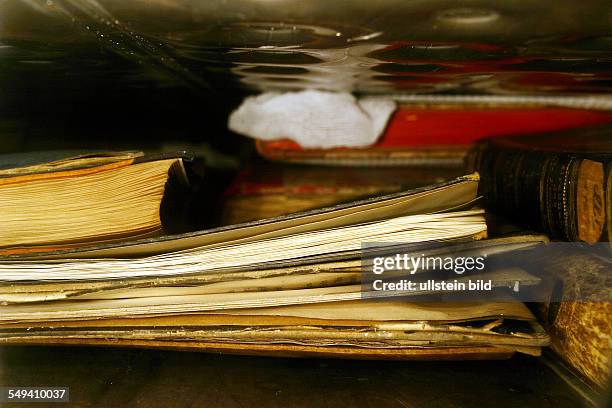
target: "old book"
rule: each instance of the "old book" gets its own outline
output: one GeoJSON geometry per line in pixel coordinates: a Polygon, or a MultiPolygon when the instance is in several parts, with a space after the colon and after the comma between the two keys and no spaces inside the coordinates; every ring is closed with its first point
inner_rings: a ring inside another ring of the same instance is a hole
{"type": "Polygon", "coordinates": [[[374,171],[368,167],[337,167],[332,170],[328,167],[285,164],[266,162],[255,165],[240,173],[223,195],[222,223],[227,225],[288,214],[366,198],[434,184],[461,176],[462,170],[442,168],[436,169],[427,169],[406,167],[380,168],[374,171]]]}
{"type": "Polygon", "coordinates": [[[99,339],[112,338],[126,340],[192,341],[249,345],[254,344],[298,344],[325,347],[330,345],[339,346],[365,347],[373,349],[396,348],[417,348],[494,346],[525,348],[531,349],[547,345],[549,340],[539,325],[526,322],[520,332],[515,328],[520,325],[513,321],[505,328],[502,320],[493,323],[487,322],[471,322],[467,324],[430,324],[402,322],[393,324],[362,326],[330,326],[320,323],[314,325],[310,323],[296,326],[288,324],[276,324],[272,321],[265,326],[245,325],[221,325],[190,327],[175,326],[135,327],[131,325],[123,327],[98,327],[73,329],[69,327],[55,328],[32,328],[26,333],[17,333],[13,330],[0,330],[0,339],[15,340],[37,338],[41,341],[56,338],[99,339]],[[513,323],[515,332],[510,333],[509,329],[513,323]]]}
{"type": "Polygon", "coordinates": [[[158,235],[171,226],[172,217],[165,214],[173,199],[173,192],[179,184],[188,184],[181,157],[161,156],[147,156],[140,152],[115,152],[92,153],[58,152],[42,152],[1,156],[0,162],[0,255],[47,251],[52,249],[75,248],[91,244],[158,235]]]}
{"type": "Polygon", "coordinates": [[[387,166],[403,166],[408,165],[434,167],[461,168],[466,154],[475,141],[485,138],[494,138],[512,135],[537,133],[571,128],[585,125],[605,123],[612,121],[612,116],[607,112],[535,106],[489,106],[431,105],[401,105],[390,120],[385,132],[375,144],[367,148],[306,149],[289,140],[267,141],[257,141],[257,148],[260,154],[268,160],[298,163],[336,165],[387,166]]]}
{"type": "Polygon", "coordinates": [[[601,125],[593,127],[580,128],[569,131],[517,137],[500,138],[482,142],[475,147],[468,158],[468,167],[479,172],[481,176],[480,192],[484,195],[491,210],[507,215],[512,219],[515,214],[522,214],[516,221],[543,231],[555,239],[593,243],[601,241],[612,242],[611,230],[608,226],[612,216],[610,204],[610,164],[612,160],[611,125],[601,125]]]}
{"type": "Polygon", "coordinates": [[[63,338],[41,339],[35,337],[17,340],[13,342],[5,340],[4,344],[35,345],[86,346],[111,347],[129,347],[222,354],[275,357],[314,358],[333,358],[363,360],[400,360],[417,361],[460,360],[502,360],[510,358],[519,350],[530,354],[539,351],[539,347],[497,347],[479,346],[473,347],[467,346],[424,348],[420,347],[382,348],[367,348],[330,345],[326,347],[296,344],[281,344],[277,343],[263,344],[218,343],[212,342],[156,340],[97,338],[63,338]]]}
{"type": "Polygon", "coordinates": [[[551,348],[576,372],[590,384],[602,390],[607,386],[612,358],[612,325],[610,318],[612,311],[612,287],[610,283],[610,272],[612,268],[612,262],[609,258],[598,256],[582,251],[575,251],[542,264],[540,268],[555,278],[555,290],[550,301],[539,305],[536,313],[545,327],[551,335],[551,348]]]}

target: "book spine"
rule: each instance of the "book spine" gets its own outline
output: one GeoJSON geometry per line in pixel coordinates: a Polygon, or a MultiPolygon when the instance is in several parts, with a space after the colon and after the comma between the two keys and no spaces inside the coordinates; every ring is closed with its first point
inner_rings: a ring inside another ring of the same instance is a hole
{"type": "Polygon", "coordinates": [[[506,149],[501,149],[482,142],[468,155],[467,162],[468,168],[479,173],[481,177],[480,192],[485,198],[486,204],[492,210],[503,214],[518,223],[544,231],[553,239],[594,243],[602,239],[604,227],[606,223],[605,198],[606,184],[604,172],[604,166],[601,162],[566,154],[506,149]]]}

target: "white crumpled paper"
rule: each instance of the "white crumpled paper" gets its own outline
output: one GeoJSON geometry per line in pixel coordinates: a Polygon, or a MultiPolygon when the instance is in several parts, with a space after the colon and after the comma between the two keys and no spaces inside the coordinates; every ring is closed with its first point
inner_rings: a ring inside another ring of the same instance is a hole
{"type": "Polygon", "coordinates": [[[228,126],[232,131],[261,140],[291,139],[304,148],[365,147],[373,144],[383,132],[390,116],[395,109],[395,102],[388,99],[372,97],[356,98],[351,93],[339,93],[309,90],[299,92],[279,93],[272,92],[246,98],[238,108],[230,114],[228,126]]]}

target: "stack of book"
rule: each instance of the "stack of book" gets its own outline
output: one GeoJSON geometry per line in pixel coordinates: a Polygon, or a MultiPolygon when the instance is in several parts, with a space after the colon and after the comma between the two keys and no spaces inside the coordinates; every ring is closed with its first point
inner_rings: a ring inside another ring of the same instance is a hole
{"type": "MultiPolygon", "coordinates": [[[[530,272],[547,279],[551,287],[540,291],[532,307],[551,337],[551,348],[586,381],[597,388],[605,388],[609,378],[612,301],[610,285],[612,226],[612,139],[609,113],[582,110],[539,108],[473,108],[468,112],[459,107],[428,107],[402,106],[394,116],[381,140],[370,149],[338,149],[319,151],[303,149],[288,141],[257,142],[263,156],[272,160],[306,163],[383,165],[376,169],[370,167],[360,171],[381,174],[390,170],[397,171],[398,177],[364,178],[368,183],[349,182],[353,189],[362,184],[382,190],[391,187],[397,179],[406,184],[422,181],[433,183],[432,176],[449,177],[453,170],[448,168],[446,174],[440,172],[451,158],[465,155],[468,163],[457,171],[480,173],[479,191],[488,215],[504,216],[522,229],[541,231],[554,241],[563,241],[544,262],[531,261],[530,272]],[[421,167],[411,173],[403,167],[389,167],[407,163],[435,164],[435,167],[421,167]]],[[[299,193],[293,185],[313,187],[298,177],[282,177],[273,193],[261,185],[261,179],[250,173],[240,179],[243,188],[228,195],[226,210],[236,219],[249,217],[241,203],[255,207],[269,195],[282,196],[289,207],[299,193]]],[[[314,184],[318,187],[331,185],[342,192],[346,190],[344,179],[334,177],[314,184]]],[[[317,201],[334,199],[327,188],[309,188],[309,193],[324,196],[317,201]]],[[[357,171],[350,167],[336,167],[335,174],[357,171]]],[[[294,164],[290,173],[307,173],[294,164]]],[[[277,177],[289,172],[286,167],[283,172],[275,171],[277,177]]],[[[330,171],[329,166],[318,171],[330,171]]]]}
{"type": "MultiPolygon", "coordinates": [[[[186,223],[181,213],[192,175],[185,156],[151,156],[138,152],[70,154],[51,153],[5,157],[0,168],[0,307],[0,344],[79,344],[193,349],[244,354],[347,356],[357,358],[503,358],[517,351],[537,355],[550,339],[524,304],[508,298],[445,302],[422,299],[423,295],[444,295],[439,288],[378,294],[364,288],[363,244],[375,242],[377,250],[411,244],[419,253],[443,256],[474,254],[485,256],[541,245],[548,239],[535,234],[489,239],[484,210],[479,207],[479,177],[476,173],[428,186],[318,209],[224,226],[209,230],[172,233],[186,223]]],[[[534,285],[538,278],[519,268],[493,268],[479,272],[499,291],[510,295],[515,284],[534,285]]],[[[428,281],[432,270],[415,270],[415,280],[428,281]]],[[[450,277],[454,283],[465,277],[450,277]]]]}

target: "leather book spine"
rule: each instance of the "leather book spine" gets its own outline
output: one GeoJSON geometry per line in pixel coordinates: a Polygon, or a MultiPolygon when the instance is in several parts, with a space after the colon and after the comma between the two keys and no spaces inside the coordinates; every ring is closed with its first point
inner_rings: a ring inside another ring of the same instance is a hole
{"type": "Polygon", "coordinates": [[[606,218],[605,210],[606,183],[604,175],[604,165],[600,162],[568,154],[502,148],[483,142],[478,145],[468,156],[467,163],[469,170],[479,172],[481,179],[479,191],[485,198],[486,204],[492,211],[500,213],[525,226],[543,231],[553,239],[569,241],[584,241],[592,244],[602,239],[606,218]]]}

